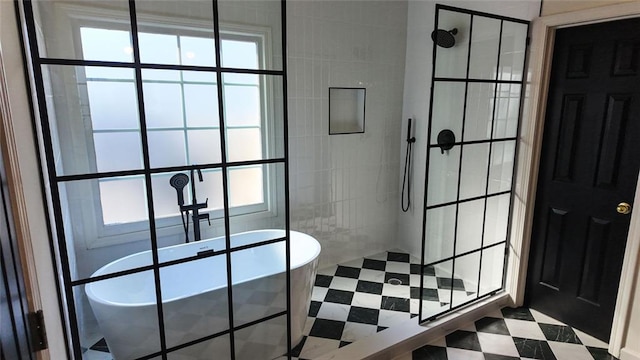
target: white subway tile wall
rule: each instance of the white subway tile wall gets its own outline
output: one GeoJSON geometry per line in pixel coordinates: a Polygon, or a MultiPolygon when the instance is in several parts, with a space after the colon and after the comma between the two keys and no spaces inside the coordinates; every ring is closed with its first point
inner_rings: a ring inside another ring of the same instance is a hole
{"type": "Polygon", "coordinates": [[[291,229],[308,233],[317,238],[322,246],[319,267],[335,264],[396,247],[399,205],[400,141],[403,133],[402,104],[404,81],[407,17],[407,3],[402,1],[292,1],[287,4],[289,140],[291,229]],[[329,87],[366,87],[365,130],[364,134],[328,135],[329,87]]]}

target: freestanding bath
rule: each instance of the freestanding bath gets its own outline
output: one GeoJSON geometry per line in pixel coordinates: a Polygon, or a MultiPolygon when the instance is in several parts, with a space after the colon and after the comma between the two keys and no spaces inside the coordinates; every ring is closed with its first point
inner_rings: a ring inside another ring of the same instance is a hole
{"type": "MultiPolygon", "coordinates": [[[[226,254],[160,268],[164,328],[167,349],[207,336],[229,330],[226,254]]],[[[160,348],[160,341],[154,275],[152,270],[90,283],[85,286],[85,291],[111,353],[116,360],[134,359],[157,352],[160,348]]],[[[286,261],[285,242],[281,241],[273,244],[231,252],[233,312],[233,322],[236,327],[286,310],[286,261]]],[[[321,246],[313,237],[291,230],[291,338],[293,347],[300,341],[307,316],[321,246]]],[[[261,324],[250,326],[234,332],[236,359],[276,358],[286,353],[286,316],[280,316],[261,324]]],[[[212,359],[225,359],[230,352],[229,334],[225,334],[210,340],[177,350],[168,358],[175,359],[212,359]]],[[[158,252],[160,263],[189,257],[203,251],[220,250],[226,246],[224,237],[161,248],[158,252]]],[[[96,271],[92,277],[152,264],[150,251],[144,251],[115,260],[96,271]]],[[[259,230],[231,235],[232,248],[285,236],[284,230],[259,230]]]]}

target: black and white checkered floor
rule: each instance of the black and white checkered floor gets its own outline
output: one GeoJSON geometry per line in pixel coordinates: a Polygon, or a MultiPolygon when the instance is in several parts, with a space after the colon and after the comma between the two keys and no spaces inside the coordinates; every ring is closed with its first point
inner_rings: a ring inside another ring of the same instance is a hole
{"type": "Polygon", "coordinates": [[[524,359],[565,360],[612,360],[617,359],[607,353],[607,344],[582,332],[534,310],[525,308],[505,308],[500,311],[492,313],[487,316],[432,343],[414,351],[411,356],[407,355],[406,360],[501,360],[524,359]]]}
{"type": "MultiPolygon", "coordinates": [[[[292,351],[293,358],[302,360],[315,358],[416,316],[419,305],[419,260],[399,251],[390,251],[318,270],[303,339],[292,351]]],[[[609,360],[615,358],[607,354],[607,344],[557,321],[534,310],[505,308],[413,352],[407,359],[420,360],[434,359],[465,360],[484,359],[488,360],[535,359],[580,360],[584,359],[609,360]]],[[[460,279],[451,280],[447,274],[440,274],[438,269],[426,268],[425,273],[425,283],[424,300],[437,306],[447,306],[453,290],[454,299],[475,294],[465,290],[465,283],[460,279]]],[[[92,346],[83,354],[83,358],[89,360],[112,360],[103,339],[92,346]]]]}
{"type": "MultiPolygon", "coordinates": [[[[418,259],[399,251],[389,251],[318,270],[312,297],[311,307],[304,333],[303,341],[294,349],[292,355],[301,359],[311,359],[402,322],[417,315],[419,305],[420,267],[418,259]]],[[[454,279],[453,284],[447,274],[439,274],[440,269],[426,268],[425,273],[425,283],[424,300],[439,307],[448,305],[453,286],[454,298],[470,296],[475,293],[465,291],[465,283],[459,279],[454,279]]]]}

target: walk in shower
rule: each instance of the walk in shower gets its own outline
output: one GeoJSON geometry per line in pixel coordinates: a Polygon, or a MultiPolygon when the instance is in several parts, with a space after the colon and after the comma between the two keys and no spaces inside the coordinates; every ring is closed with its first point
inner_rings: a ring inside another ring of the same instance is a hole
{"type": "Polygon", "coordinates": [[[38,130],[53,224],[61,294],[71,353],[77,359],[92,358],[95,348],[108,346],[116,359],[205,359],[213,352],[224,358],[252,360],[257,352],[271,358],[285,355],[303,329],[290,310],[291,273],[287,271],[293,263],[309,264],[309,273],[296,280],[302,287],[298,296],[307,305],[319,247],[311,237],[302,255],[290,254],[288,191],[285,31],[285,3],[280,1],[25,1],[19,3],[27,34],[27,49],[37,98],[38,130]],[[274,260],[264,265],[268,281],[257,283],[256,265],[265,256],[274,260]],[[200,295],[207,289],[218,289],[208,299],[200,295]],[[130,313],[135,305],[141,309],[137,316],[130,313]]]}
{"type": "Polygon", "coordinates": [[[36,124],[49,203],[63,317],[70,352],[75,359],[209,359],[213,357],[236,359],[314,358],[408,321],[426,321],[502,289],[524,67],[528,24],[524,21],[424,2],[419,3],[437,20],[433,35],[409,40],[410,1],[359,1],[201,0],[179,1],[123,0],[19,1],[33,88],[36,124]],[[362,94],[361,124],[355,132],[330,129],[330,93],[336,89],[355,89],[362,94]],[[426,112],[403,118],[403,83],[409,63],[419,63],[420,75],[433,66],[432,93],[417,100],[426,112]],[[432,64],[428,55],[408,59],[409,43],[434,44],[432,64]],[[408,204],[401,202],[402,163],[406,156],[413,159],[406,167],[408,204]],[[411,236],[404,236],[399,215],[419,218],[411,236]],[[408,183],[425,184],[425,198],[412,198],[416,192],[408,183]],[[401,150],[404,141],[414,147],[412,156],[401,150]],[[427,172],[411,170],[423,166],[426,147],[427,172]],[[406,118],[413,119],[407,135],[406,118]]]}
{"type": "Polygon", "coordinates": [[[436,4],[436,24],[432,37],[434,41],[429,119],[422,244],[422,273],[420,289],[420,320],[425,321],[503,289],[506,247],[509,237],[509,223],[522,91],[525,79],[524,70],[528,22],[520,20],[436,4]]]}

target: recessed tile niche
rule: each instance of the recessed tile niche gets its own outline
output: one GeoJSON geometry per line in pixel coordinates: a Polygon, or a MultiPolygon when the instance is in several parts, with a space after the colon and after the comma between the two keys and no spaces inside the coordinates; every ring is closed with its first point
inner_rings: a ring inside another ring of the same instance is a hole
{"type": "Polygon", "coordinates": [[[365,117],[365,104],[366,88],[352,88],[330,87],[329,90],[329,134],[339,134],[364,133],[365,117]]]}

